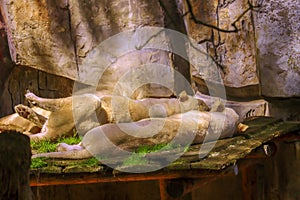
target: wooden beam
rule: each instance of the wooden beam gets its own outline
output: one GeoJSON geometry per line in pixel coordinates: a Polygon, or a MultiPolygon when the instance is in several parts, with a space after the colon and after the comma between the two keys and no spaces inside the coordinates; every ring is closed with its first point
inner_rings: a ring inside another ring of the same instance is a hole
{"type": "Polygon", "coordinates": [[[124,173],[112,175],[111,173],[107,174],[95,173],[89,173],[55,174],[47,174],[39,173],[31,174],[31,186],[44,186],[55,185],[78,184],[101,183],[104,182],[115,182],[138,181],[142,181],[159,180],[163,179],[164,180],[172,179],[189,178],[193,179],[218,177],[223,176],[231,174],[225,170],[223,171],[194,170],[179,170],[169,171],[161,170],[161,171],[149,173],[138,174],[134,174],[124,173]]]}
{"type": "Polygon", "coordinates": [[[297,131],[293,133],[287,134],[286,134],[277,138],[273,139],[274,142],[278,142],[276,141],[283,142],[281,141],[288,142],[296,142],[300,140],[300,130],[297,131]]]}

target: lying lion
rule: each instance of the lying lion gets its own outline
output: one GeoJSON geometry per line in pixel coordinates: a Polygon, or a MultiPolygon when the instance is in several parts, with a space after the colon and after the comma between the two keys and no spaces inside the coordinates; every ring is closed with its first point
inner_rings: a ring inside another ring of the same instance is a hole
{"type": "Polygon", "coordinates": [[[85,94],[67,98],[53,99],[41,98],[30,92],[28,92],[25,96],[28,101],[32,104],[46,110],[51,111],[50,115],[47,118],[40,115],[29,107],[23,105],[19,105],[15,107],[16,112],[21,116],[37,124],[43,124],[42,128],[40,133],[30,135],[30,139],[34,141],[45,140],[54,140],[62,136],[73,134],[73,130],[75,127],[74,115],[77,122],[76,127],[80,132],[83,135],[94,127],[109,123],[128,123],[141,120],[147,118],[159,117],[164,118],[175,114],[184,113],[191,110],[208,111],[208,108],[204,102],[188,95],[184,92],[180,94],[178,99],[174,98],[147,98],[140,100],[134,100],[126,97],[120,96],[106,95],[99,97],[93,94],[85,94]],[[90,120],[92,114],[96,114],[97,119],[93,121],[90,120]]]}
{"type": "MultiPolygon", "coordinates": [[[[216,140],[220,138],[231,137],[238,129],[243,131],[248,128],[238,123],[244,118],[243,109],[238,109],[239,116],[232,108],[225,108],[223,104],[220,100],[210,105],[210,112],[206,104],[201,100],[190,96],[183,92],[178,98],[147,98],[139,100],[135,100],[120,96],[105,95],[99,97],[93,94],[85,94],[67,98],[53,99],[41,98],[30,92],[24,96],[34,107],[30,108],[23,105],[16,106],[15,109],[19,116],[15,114],[8,120],[3,118],[6,123],[13,123],[16,118],[20,122],[20,116],[26,119],[22,120],[36,129],[27,129],[23,132],[28,134],[31,130],[42,130],[38,133],[34,134],[29,134],[31,140],[37,141],[42,140],[55,140],[62,136],[67,136],[73,133],[75,126],[74,118],[80,122],[76,127],[83,136],[81,144],[75,145],[59,144],[56,152],[45,154],[34,155],[34,157],[42,156],[66,158],[84,158],[93,155],[112,151],[112,147],[108,145],[107,138],[115,145],[124,149],[131,150],[141,145],[152,145],[162,143],[168,143],[174,139],[179,133],[180,138],[193,137],[192,143],[201,143],[208,136],[209,140],[216,140]],[[148,135],[152,127],[149,128],[149,123],[160,128],[152,135],[148,135]],[[98,117],[91,121],[90,115],[94,114],[98,117]],[[134,137],[129,134],[135,133],[134,137]]],[[[241,108],[248,108],[251,103],[240,107],[241,108]]]]}
{"type": "Polygon", "coordinates": [[[118,149],[120,149],[131,152],[135,150],[142,145],[147,145],[152,146],[156,144],[171,144],[175,139],[175,143],[183,146],[186,144],[202,143],[206,138],[206,141],[215,140],[222,138],[230,137],[237,131],[237,125],[239,121],[239,117],[233,109],[225,108],[220,112],[212,112],[193,110],[183,113],[176,114],[165,118],[148,118],[135,122],[115,124],[105,124],[89,130],[84,136],[81,143],[77,145],[69,145],[62,143],[58,145],[58,152],[54,152],[35,155],[32,157],[49,157],[75,159],[87,158],[92,156],[110,155],[110,156],[119,154],[118,149]],[[148,131],[155,127],[159,127],[152,137],[147,137],[148,131]],[[148,127],[150,123],[152,126],[148,127]],[[139,131],[141,130],[148,130],[146,131],[139,131]]]}
{"type": "Polygon", "coordinates": [[[23,105],[19,105],[15,107],[16,112],[22,117],[29,120],[33,124],[41,128],[39,133],[29,135],[31,140],[37,141],[44,140],[55,140],[60,137],[72,134],[75,127],[75,122],[74,118],[80,122],[76,124],[76,128],[83,135],[82,142],[77,145],[58,144],[58,152],[35,155],[34,157],[42,156],[66,158],[82,158],[97,154],[109,152],[117,146],[127,150],[132,150],[141,145],[152,145],[162,143],[168,143],[179,135],[183,142],[189,137],[193,138],[192,143],[201,143],[208,136],[209,140],[216,140],[220,138],[230,137],[236,132],[237,128],[245,130],[246,126],[238,126],[241,118],[232,108],[225,108],[221,101],[215,101],[210,110],[202,100],[189,96],[184,92],[179,95],[179,98],[147,98],[139,100],[135,100],[121,96],[105,95],[99,97],[93,94],[85,94],[67,98],[53,99],[41,98],[30,92],[28,92],[25,96],[28,101],[36,107],[30,108],[23,105]],[[154,128],[159,127],[154,134],[147,135],[154,128]],[[91,120],[93,113],[98,118],[91,120]],[[114,145],[113,147],[109,146],[111,141],[114,145]],[[106,141],[108,137],[110,142],[106,141]]]}

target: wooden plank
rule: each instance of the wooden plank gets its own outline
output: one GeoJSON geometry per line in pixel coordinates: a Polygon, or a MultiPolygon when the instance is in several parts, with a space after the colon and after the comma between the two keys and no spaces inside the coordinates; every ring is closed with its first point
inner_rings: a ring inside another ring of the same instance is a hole
{"type": "MultiPolygon", "coordinates": [[[[200,160],[199,155],[199,151],[202,145],[194,145],[190,147],[189,151],[184,154],[181,158],[163,169],[155,172],[136,174],[132,174],[108,168],[99,163],[99,165],[94,168],[101,167],[98,171],[89,171],[94,173],[80,173],[88,171],[84,170],[76,169],[76,173],[72,173],[72,169],[69,173],[65,173],[61,170],[59,174],[51,174],[51,171],[46,171],[42,169],[32,171],[31,178],[31,185],[34,186],[53,185],[68,184],[81,184],[105,182],[126,181],[171,179],[186,178],[207,178],[218,177],[234,173],[232,167],[227,167],[237,162],[243,158],[251,158],[251,153],[253,153],[255,160],[249,159],[249,162],[257,161],[257,158],[264,154],[263,152],[253,151],[263,144],[285,134],[300,130],[300,123],[284,122],[268,118],[262,118],[249,121],[250,129],[243,135],[242,135],[217,141],[212,151],[204,159],[200,160]]],[[[68,162],[60,161],[56,163],[56,165],[52,158],[52,166],[58,166],[62,168],[68,167],[68,162]]],[[[167,157],[167,153],[178,153],[178,149],[175,149],[165,153],[163,157],[167,157]]],[[[157,154],[158,158],[163,155],[157,154]]],[[[131,166],[122,166],[126,168],[131,166]]],[[[146,166],[140,165],[141,168],[146,166]]],[[[70,163],[75,161],[69,161],[70,163]]]]}
{"type": "MultiPolygon", "coordinates": [[[[244,133],[250,137],[241,138],[242,136],[232,138],[218,141],[215,147],[209,154],[207,157],[197,162],[191,163],[191,169],[206,169],[219,170],[223,169],[228,166],[234,164],[238,160],[244,157],[250,153],[255,149],[265,143],[271,140],[284,134],[296,131],[300,129],[300,123],[284,122],[273,121],[271,118],[271,123],[263,127],[258,126],[255,133],[253,128],[248,132],[244,133]]],[[[265,123],[269,120],[263,119],[265,123]]]]}

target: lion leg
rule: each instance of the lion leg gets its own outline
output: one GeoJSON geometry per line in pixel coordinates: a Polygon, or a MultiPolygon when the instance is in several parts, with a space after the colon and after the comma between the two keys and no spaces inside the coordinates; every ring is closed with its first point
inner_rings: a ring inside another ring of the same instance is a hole
{"type": "Polygon", "coordinates": [[[54,140],[58,138],[58,136],[56,136],[55,131],[55,130],[50,127],[49,126],[49,120],[47,120],[43,126],[43,127],[40,133],[29,135],[31,141],[37,142],[47,140],[54,140]]]}
{"type": "Polygon", "coordinates": [[[52,111],[52,112],[57,110],[64,106],[66,104],[72,104],[72,97],[60,98],[54,99],[42,98],[37,96],[33,93],[28,91],[25,95],[25,96],[28,101],[34,105],[35,105],[46,110],[52,111]]]}
{"type": "Polygon", "coordinates": [[[89,153],[89,151],[85,149],[81,149],[83,150],[78,150],[62,152],[53,152],[37,154],[33,155],[32,158],[44,157],[51,158],[69,159],[82,159],[94,157],[89,153]]]}
{"type": "Polygon", "coordinates": [[[51,140],[55,140],[63,136],[69,136],[73,134],[73,130],[75,126],[74,123],[72,113],[67,109],[62,109],[57,111],[50,114],[49,118],[45,123],[42,128],[41,133],[38,133],[30,136],[30,139],[34,141],[51,140]]]}
{"type": "Polygon", "coordinates": [[[37,142],[42,141],[46,141],[44,140],[50,141],[54,141],[58,139],[61,135],[58,129],[49,128],[48,125],[48,123],[49,125],[48,120],[44,125],[40,133],[34,134],[29,135],[31,141],[37,142]]]}

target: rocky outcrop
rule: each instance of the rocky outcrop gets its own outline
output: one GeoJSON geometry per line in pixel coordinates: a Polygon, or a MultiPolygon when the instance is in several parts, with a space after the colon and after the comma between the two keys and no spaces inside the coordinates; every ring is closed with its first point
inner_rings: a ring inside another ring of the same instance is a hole
{"type": "Polygon", "coordinates": [[[10,50],[13,61],[18,65],[27,66],[53,74],[66,77],[75,80],[85,67],[82,63],[86,63],[85,60],[88,54],[102,42],[106,39],[120,32],[133,29],[146,25],[164,27],[164,18],[163,13],[158,2],[150,4],[148,1],[139,0],[125,1],[90,1],[86,2],[80,1],[63,1],[59,0],[51,1],[40,1],[34,0],[29,3],[15,0],[4,0],[1,5],[5,23],[7,24],[7,31],[9,36],[10,50]]]}
{"type": "Polygon", "coordinates": [[[77,76],[77,69],[74,48],[74,43],[71,37],[69,21],[70,16],[67,7],[66,1],[54,0],[56,1],[28,1],[28,2],[12,0],[3,0],[1,4],[2,9],[1,10],[7,27],[8,39],[10,46],[10,53],[13,61],[18,65],[27,66],[50,73],[70,78],[73,78],[77,76]]]}
{"type": "MultiPolygon", "coordinates": [[[[299,64],[299,36],[298,32],[299,16],[297,12],[300,8],[296,0],[281,0],[251,1],[252,5],[246,0],[217,1],[191,0],[152,1],[142,0],[81,1],[45,0],[41,1],[35,0],[30,1],[4,0],[0,2],[1,17],[0,34],[0,59],[1,71],[0,76],[1,100],[0,114],[4,115],[12,113],[14,104],[22,103],[25,90],[29,88],[37,94],[47,97],[63,97],[71,94],[73,80],[79,77],[82,82],[88,81],[95,74],[91,66],[110,65],[112,70],[119,69],[117,79],[123,74],[125,65],[135,66],[150,63],[172,66],[189,80],[189,71],[185,63],[176,60],[172,63],[173,55],[156,50],[145,51],[140,54],[133,52],[114,58],[110,52],[100,52],[94,51],[101,43],[112,36],[123,31],[133,30],[145,26],[154,26],[174,28],[184,33],[183,20],[185,24],[186,31],[211,58],[220,71],[226,91],[228,96],[237,99],[242,97],[249,98],[255,98],[262,95],[268,97],[300,97],[299,85],[300,81],[299,64]],[[97,59],[93,60],[98,54],[104,55],[105,60],[97,59]],[[6,31],[2,24],[6,23],[6,31]],[[13,62],[17,67],[13,68],[13,62]]],[[[208,92],[198,66],[191,66],[192,80],[196,88],[202,92],[208,92]]],[[[148,90],[148,94],[162,96],[166,91],[156,85],[147,85],[154,90],[148,90]]],[[[113,80],[111,75],[100,83],[104,87],[113,80]]],[[[122,39],[118,45],[116,49],[122,49],[126,43],[122,39]]],[[[161,73],[159,79],[165,79],[169,72],[165,74],[161,73]]],[[[107,74],[114,72],[108,70],[107,74]]]]}
{"type": "MultiPolygon", "coordinates": [[[[196,1],[182,0],[183,4],[183,13],[187,13],[185,19],[189,36],[196,40],[203,49],[209,54],[219,67],[227,93],[227,95],[234,97],[247,97],[263,95],[269,97],[300,97],[299,42],[299,28],[300,18],[298,12],[299,8],[299,3],[295,0],[281,0],[251,1],[252,5],[246,0],[238,1],[234,0],[228,1],[206,1],[200,0],[196,1]]],[[[208,92],[204,85],[203,77],[198,73],[200,71],[195,65],[192,69],[193,80],[196,84],[198,89],[203,92],[208,92]]]]}
{"type": "MultiPolygon", "coordinates": [[[[125,39],[119,42],[114,42],[112,52],[106,49],[102,52],[97,50],[100,44],[108,38],[118,33],[129,30],[133,30],[146,25],[164,27],[164,14],[160,6],[159,2],[151,2],[143,0],[119,1],[114,0],[110,1],[91,1],[87,2],[77,1],[36,1],[24,2],[13,0],[4,0],[1,5],[5,23],[6,23],[9,37],[10,51],[13,60],[17,65],[28,66],[52,74],[69,78],[90,85],[93,79],[101,79],[102,73],[97,74],[98,71],[110,67],[118,79],[133,67],[151,63],[156,63],[161,65],[172,66],[168,52],[143,50],[136,54],[129,52],[121,52],[120,50],[126,49],[125,39]],[[123,73],[119,75],[114,68],[123,73]],[[103,59],[97,57],[97,55],[101,55],[103,59]]],[[[149,85],[149,96],[156,92],[159,96],[165,96],[166,90],[162,87],[149,85]],[[150,91],[152,87],[155,91],[150,91]]],[[[165,80],[172,79],[173,75],[171,70],[158,79],[165,80]]],[[[104,86],[107,82],[100,81],[104,86]]],[[[115,80],[110,84],[116,84],[115,80]]],[[[169,97],[172,94],[167,92],[169,97]]],[[[113,81],[110,77],[108,81],[113,81]]],[[[133,40],[133,43],[139,41],[133,40]]]]}
{"type": "Polygon", "coordinates": [[[150,2],[143,0],[122,0],[100,1],[95,0],[89,1],[73,0],[75,1],[69,1],[69,3],[71,30],[75,42],[79,64],[86,58],[87,54],[105,40],[110,37],[121,32],[134,29],[140,26],[148,25],[149,26],[157,26],[161,27],[164,26],[164,16],[159,4],[158,1],[150,2]]]}
{"type": "MultiPolygon", "coordinates": [[[[211,57],[217,65],[223,78],[223,82],[227,90],[227,95],[238,97],[258,96],[259,92],[258,87],[259,83],[256,65],[255,34],[254,36],[255,25],[252,20],[253,14],[248,8],[247,0],[237,1],[209,1],[199,0],[197,1],[183,0],[183,13],[187,13],[184,18],[187,25],[188,35],[195,40],[211,57]],[[242,89],[238,91],[234,91],[238,88],[242,89]],[[238,18],[242,15],[241,19],[238,18]]],[[[203,86],[204,82],[198,66],[192,66],[192,71],[193,79],[198,85],[198,89],[203,92],[203,86]]]]}
{"type": "Polygon", "coordinates": [[[258,55],[258,62],[257,60],[260,76],[260,80],[262,92],[262,95],[270,97],[300,97],[300,38],[299,31],[300,17],[299,13],[300,7],[299,1],[295,0],[266,0],[261,10],[257,13],[255,18],[258,55]]]}

